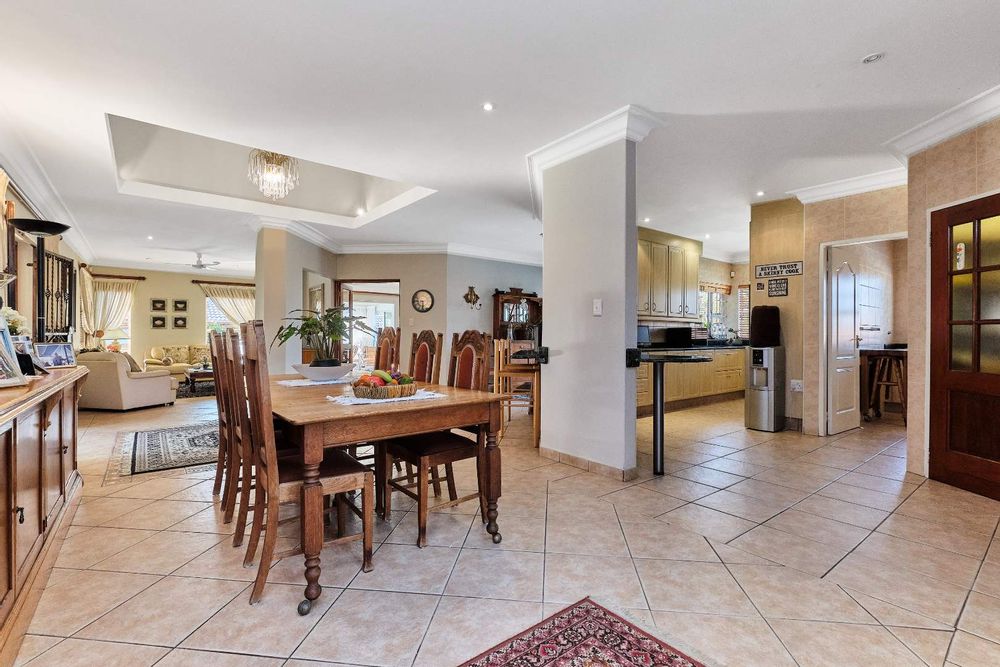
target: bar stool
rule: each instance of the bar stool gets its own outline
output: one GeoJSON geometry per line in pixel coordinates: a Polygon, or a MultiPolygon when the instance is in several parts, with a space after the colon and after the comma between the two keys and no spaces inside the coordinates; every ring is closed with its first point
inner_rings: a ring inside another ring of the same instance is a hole
{"type": "Polygon", "coordinates": [[[906,394],[906,377],[903,359],[899,356],[889,355],[881,355],[876,358],[873,389],[870,399],[869,409],[874,411],[875,415],[880,418],[882,413],[885,402],[891,399],[891,394],[893,387],[898,392],[902,409],[902,415],[905,426],[907,409],[906,394]]]}

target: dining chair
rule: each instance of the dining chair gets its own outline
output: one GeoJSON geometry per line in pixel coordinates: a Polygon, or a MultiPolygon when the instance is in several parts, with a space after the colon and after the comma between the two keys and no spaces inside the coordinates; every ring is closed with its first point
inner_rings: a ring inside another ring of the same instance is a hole
{"type": "MultiPolygon", "coordinates": [[[[250,441],[253,454],[256,479],[253,520],[249,537],[245,565],[252,563],[263,533],[263,542],[256,576],[250,598],[251,605],[261,599],[272,560],[303,554],[302,546],[275,554],[278,531],[280,505],[288,503],[300,504],[299,515],[302,519],[301,530],[303,537],[308,530],[324,531],[324,525],[310,526],[305,524],[301,509],[302,490],[304,479],[301,457],[279,459],[277,453],[267,362],[267,347],[262,320],[240,325],[245,349],[243,357],[244,393],[237,386],[236,397],[246,397],[248,420],[242,425],[251,434],[250,441]]],[[[372,570],[372,553],[374,482],[373,472],[339,449],[325,450],[318,480],[326,497],[337,498],[333,508],[348,507],[362,519],[362,534],[345,535],[341,534],[325,543],[363,540],[363,569],[367,572],[372,570]],[[360,490],[363,497],[360,510],[345,501],[343,494],[360,490]]],[[[344,521],[338,515],[338,528],[342,528],[344,521]]],[[[244,413],[238,410],[241,420],[244,413]]]]}
{"type": "MultiPolygon", "coordinates": [[[[512,358],[514,347],[509,339],[495,339],[494,344],[493,387],[495,393],[501,394],[501,414],[500,437],[504,435],[514,407],[527,408],[532,418],[532,444],[537,447],[539,443],[540,417],[540,369],[538,363],[524,363],[512,358]],[[506,419],[502,418],[506,411],[506,419]]],[[[531,344],[527,341],[516,341],[524,346],[531,344]]]]}
{"type": "MultiPolygon", "coordinates": [[[[475,436],[475,440],[453,431],[435,432],[385,441],[385,446],[380,448],[380,465],[383,472],[383,494],[386,517],[391,511],[391,492],[397,490],[418,502],[418,546],[423,547],[427,544],[426,528],[429,506],[428,489],[430,470],[444,465],[446,475],[440,480],[447,482],[449,501],[439,504],[436,508],[450,507],[479,497],[482,521],[486,522],[486,508],[483,494],[483,462],[480,455],[484,445],[485,433],[479,426],[468,429],[456,429],[475,436]],[[457,461],[476,458],[477,478],[477,493],[458,498],[453,466],[457,461]],[[416,492],[391,477],[391,464],[394,457],[417,468],[416,492]]],[[[447,382],[448,386],[482,391],[486,389],[489,368],[488,357],[491,345],[491,338],[488,333],[470,330],[461,335],[453,334],[447,382]]]]}
{"type": "Polygon", "coordinates": [[[228,377],[225,371],[222,333],[212,332],[209,338],[210,355],[212,366],[219,425],[219,448],[213,495],[220,495],[224,521],[228,524],[232,519],[232,508],[235,501],[240,472],[237,454],[232,442],[229,409],[228,377]]]}
{"type": "Polygon", "coordinates": [[[400,355],[401,332],[400,328],[384,327],[378,331],[376,342],[376,351],[374,367],[375,370],[381,370],[389,372],[394,371],[399,367],[400,355]]]}

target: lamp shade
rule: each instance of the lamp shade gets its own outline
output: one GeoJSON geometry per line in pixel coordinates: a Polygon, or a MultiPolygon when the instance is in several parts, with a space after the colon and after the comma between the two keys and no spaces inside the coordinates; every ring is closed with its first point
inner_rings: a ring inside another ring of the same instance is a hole
{"type": "Polygon", "coordinates": [[[120,328],[113,328],[115,329],[110,329],[103,332],[103,336],[100,337],[103,339],[129,339],[129,334],[120,328]]]}
{"type": "Polygon", "coordinates": [[[18,230],[37,237],[47,237],[61,234],[70,229],[71,226],[56,222],[27,218],[13,218],[8,221],[9,224],[18,230]]]}

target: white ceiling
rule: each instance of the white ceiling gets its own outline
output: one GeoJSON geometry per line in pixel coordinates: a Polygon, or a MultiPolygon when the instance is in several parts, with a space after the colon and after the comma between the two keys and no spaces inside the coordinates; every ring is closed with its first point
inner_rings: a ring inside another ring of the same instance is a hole
{"type": "Polygon", "coordinates": [[[225,1],[119,2],[99,0],[81,4],[42,0],[4,14],[4,54],[0,64],[5,121],[0,128],[0,157],[8,167],[36,160],[45,178],[21,180],[52,188],[101,265],[170,260],[200,250],[228,273],[244,273],[253,265],[254,222],[248,214],[119,194],[104,114],[119,115],[247,146],[262,146],[310,161],[431,188],[438,192],[356,230],[311,226],[339,244],[407,243],[456,244],[530,259],[541,256],[540,224],[531,217],[525,154],[630,102],[652,110],[666,121],[638,147],[638,211],[652,226],[705,240],[706,255],[726,259],[745,253],[747,219],[757,189],[773,198],[793,189],[889,169],[899,164],[882,145],[887,139],[1000,82],[1000,3],[990,0],[940,2],[828,0],[756,2],[566,0],[483,3],[439,1],[362,3],[225,1]],[[860,57],[876,50],[889,54],[882,63],[862,67],[860,57]],[[10,159],[17,139],[30,150],[10,159]],[[487,115],[479,106],[488,99],[497,107],[487,115]]]}

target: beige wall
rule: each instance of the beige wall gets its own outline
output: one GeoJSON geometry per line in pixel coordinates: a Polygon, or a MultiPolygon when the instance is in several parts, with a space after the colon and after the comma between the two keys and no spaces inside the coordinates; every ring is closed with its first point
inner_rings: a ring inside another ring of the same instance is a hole
{"type": "Polygon", "coordinates": [[[892,272],[894,277],[893,310],[893,331],[890,342],[897,343],[906,343],[908,339],[908,329],[907,324],[909,319],[907,304],[909,284],[909,276],[907,268],[908,240],[896,240],[891,242],[892,250],[892,272]]]}
{"type": "MultiPolygon", "coordinates": [[[[803,205],[795,198],[753,205],[751,209],[750,234],[750,275],[753,276],[753,266],[761,264],[803,261],[803,205]]],[[[768,297],[766,290],[757,292],[755,286],[756,281],[751,278],[751,308],[760,305],[773,305],[780,307],[781,327],[781,342],[785,349],[786,367],[786,417],[796,419],[803,418],[802,393],[790,391],[791,379],[802,379],[803,323],[803,276],[790,276],[788,280],[788,297],[768,297]]]]}
{"type": "Polygon", "coordinates": [[[929,211],[1000,190],[1000,118],[958,135],[910,157],[908,164],[909,205],[908,210],[909,248],[907,263],[912,289],[908,290],[909,295],[908,344],[908,470],[927,475],[928,442],[926,433],[928,368],[927,359],[929,340],[928,286],[929,266],[929,211]]]}

